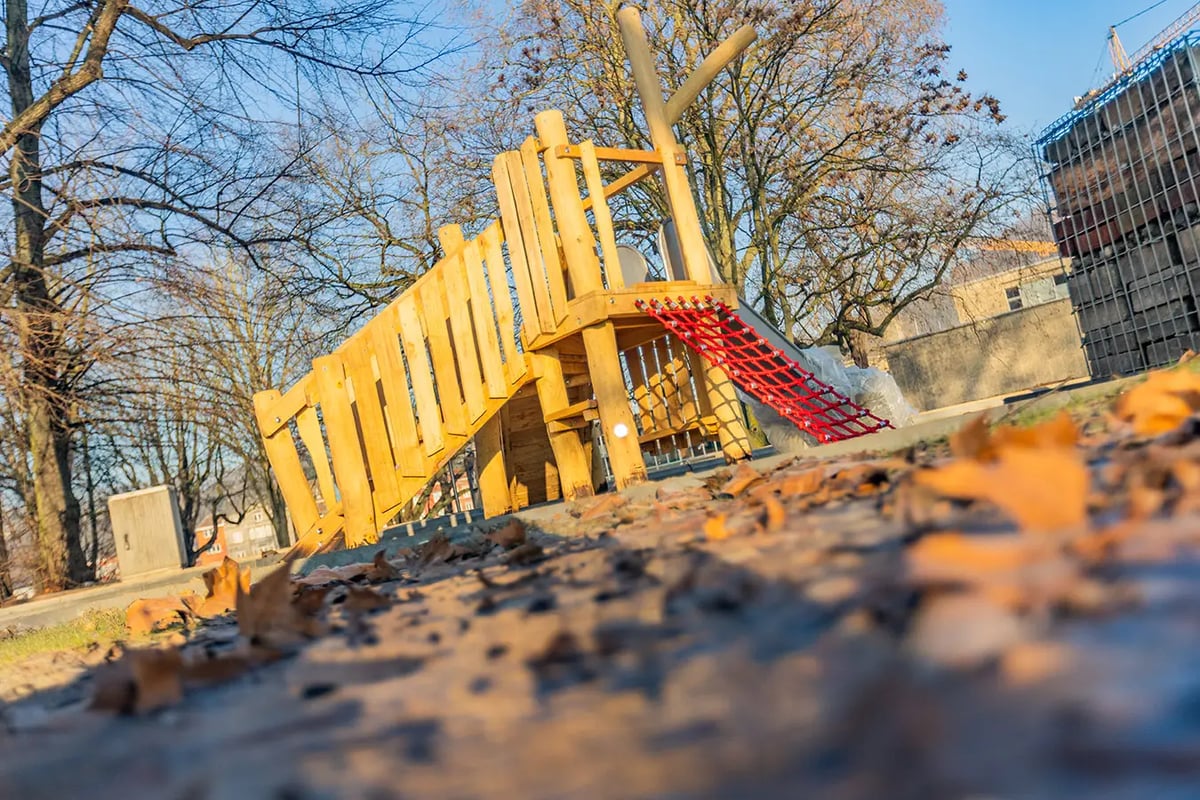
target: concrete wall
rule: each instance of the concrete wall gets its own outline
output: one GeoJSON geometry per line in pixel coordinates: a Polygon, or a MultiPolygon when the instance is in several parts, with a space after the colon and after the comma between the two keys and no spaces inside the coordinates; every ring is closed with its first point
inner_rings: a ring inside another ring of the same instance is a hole
{"type": "Polygon", "coordinates": [[[1034,264],[949,286],[960,321],[966,323],[1010,312],[1010,308],[1006,290],[1056,275],[1063,272],[1063,266],[1058,257],[1054,256],[1034,264]]]}
{"type": "Polygon", "coordinates": [[[1013,393],[1070,379],[1086,378],[1089,374],[1070,301],[1064,299],[1008,313],[941,332],[913,338],[884,346],[890,370],[909,401],[922,411],[983,398],[1013,393]]]}

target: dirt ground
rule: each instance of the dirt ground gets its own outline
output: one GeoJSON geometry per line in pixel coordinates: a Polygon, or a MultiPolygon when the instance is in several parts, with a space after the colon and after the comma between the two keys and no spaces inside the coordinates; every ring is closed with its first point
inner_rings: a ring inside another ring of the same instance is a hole
{"type": "Polygon", "coordinates": [[[264,581],[239,600],[238,613],[194,624],[181,648],[128,654],[61,687],[36,690],[4,707],[0,741],[0,798],[180,798],[705,798],[1191,798],[1200,774],[1200,440],[1200,386],[1188,382],[1127,404],[1102,425],[1089,409],[1083,431],[1064,418],[1015,431],[968,430],[946,445],[891,457],[830,463],[800,459],[763,473],[748,465],[637,502],[607,495],[571,505],[539,527],[514,525],[387,555],[372,567],[318,571],[301,583],[264,581]]]}

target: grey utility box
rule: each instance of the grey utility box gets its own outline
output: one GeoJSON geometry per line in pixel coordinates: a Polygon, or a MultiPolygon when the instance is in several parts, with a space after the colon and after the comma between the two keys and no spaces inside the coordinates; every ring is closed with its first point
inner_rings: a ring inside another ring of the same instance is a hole
{"type": "Polygon", "coordinates": [[[186,551],[174,488],[170,486],[158,486],[108,497],[108,505],[120,571],[122,579],[157,570],[176,569],[187,566],[186,551]]]}

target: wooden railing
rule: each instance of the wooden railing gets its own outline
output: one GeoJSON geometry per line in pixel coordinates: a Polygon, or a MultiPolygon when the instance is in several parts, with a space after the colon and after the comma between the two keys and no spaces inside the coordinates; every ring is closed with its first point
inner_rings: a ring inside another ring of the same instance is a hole
{"type": "MultiPolygon", "coordinates": [[[[553,373],[556,365],[526,353],[531,343],[552,344],[566,329],[579,330],[568,319],[570,300],[589,291],[623,288],[608,197],[662,166],[657,153],[568,144],[561,115],[555,111],[538,117],[543,142],[530,136],[519,150],[500,154],[492,164],[500,217],[469,242],[455,225],[438,231],[446,256],[332,354],[313,360],[313,370],[285,392],[265,391],[255,395],[255,411],[269,458],[305,553],[325,547],[341,535],[348,547],[375,540],[378,530],[409,502],[532,376],[535,362],[553,373]],[[631,171],[606,187],[601,180],[600,160],[635,162],[631,171]],[[588,193],[581,194],[580,172],[588,193]]],[[[548,390],[542,400],[551,421],[572,416],[572,406],[548,390]]]]}
{"type": "Polygon", "coordinates": [[[284,394],[271,390],[255,395],[256,414],[275,474],[306,551],[323,547],[342,531],[349,546],[374,540],[380,527],[404,507],[531,375],[525,354],[518,349],[514,333],[514,309],[509,293],[502,226],[494,221],[476,238],[461,244],[333,353],[313,360],[313,370],[284,394]]]}

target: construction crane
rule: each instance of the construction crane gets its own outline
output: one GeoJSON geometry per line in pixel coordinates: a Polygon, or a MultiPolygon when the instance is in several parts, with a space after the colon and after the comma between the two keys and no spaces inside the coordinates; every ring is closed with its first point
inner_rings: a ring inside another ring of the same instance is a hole
{"type": "MultiPolygon", "coordinates": [[[[1108,42],[1109,53],[1116,71],[1113,80],[1118,79],[1138,64],[1162,47],[1168,44],[1191,28],[1200,18],[1200,1],[1191,7],[1150,41],[1131,56],[1127,54],[1121,42],[1115,25],[1109,27],[1108,42]]],[[[1130,17],[1126,22],[1135,17],[1130,17]]]]}

